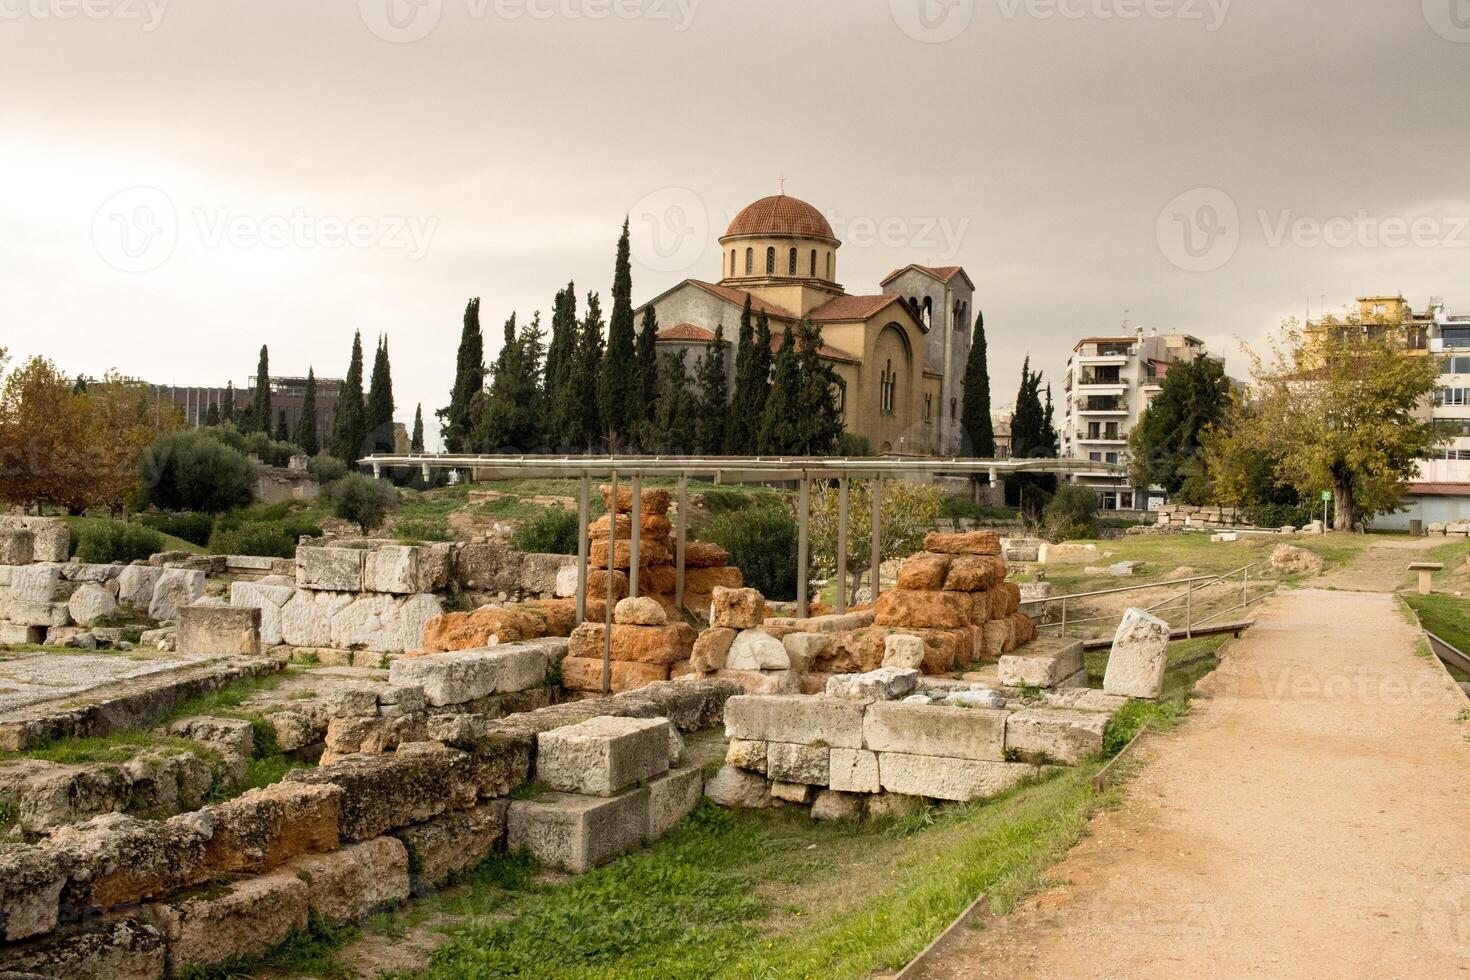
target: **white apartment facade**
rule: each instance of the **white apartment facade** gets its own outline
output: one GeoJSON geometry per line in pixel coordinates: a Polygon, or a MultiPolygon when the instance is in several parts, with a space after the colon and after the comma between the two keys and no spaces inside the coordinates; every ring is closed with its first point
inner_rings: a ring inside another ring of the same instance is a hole
{"type": "MultiPolygon", "coordinates": [[[[1207,355],[1202,340],[1187,334],[1160,334],[1155,330],[1146,336],[1140,327],[1131,335],[1084,338],[1076,344],[1068,363],[1064,386],[1064,412],[1060,432],[1062,456],[1101,463],[1126,463],[1129,434],[1161,386],[1171,364],[1207,355]]],[[[1158,506],[1165,500],[1162,489],[1134,488],[1127,480],[1101,469],[1077,474],[1074,481],[1097,491],[1103,510],[1143,510],[1158,506]]]]}

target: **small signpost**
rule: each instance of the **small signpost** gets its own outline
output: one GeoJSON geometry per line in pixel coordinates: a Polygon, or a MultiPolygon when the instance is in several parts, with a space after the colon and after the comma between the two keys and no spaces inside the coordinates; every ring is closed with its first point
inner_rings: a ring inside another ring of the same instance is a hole
{"type": "Polygon", "coordinates": [[[1322,522],[1322,533],[1326,534],[1328,527],[1328,508],[1333,499],[1333,490],[1323,490],[1321,493],[1321,499],[1323,503],[1323,508],[1324,514],[1322,522]]]}

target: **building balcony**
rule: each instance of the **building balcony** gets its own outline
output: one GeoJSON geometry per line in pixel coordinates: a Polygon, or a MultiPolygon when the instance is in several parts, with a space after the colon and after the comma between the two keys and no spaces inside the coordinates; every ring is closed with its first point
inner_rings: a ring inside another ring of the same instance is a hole
{"type": "Polygon", "coordinates": [[[1079,415],[1102,415],[1125,416],[1129,413],[1129,407],[1126,400],[1119,398],[1109,398],[1094,397],[1079,401],[1074,405],[1073,411],[1079,415]]]}

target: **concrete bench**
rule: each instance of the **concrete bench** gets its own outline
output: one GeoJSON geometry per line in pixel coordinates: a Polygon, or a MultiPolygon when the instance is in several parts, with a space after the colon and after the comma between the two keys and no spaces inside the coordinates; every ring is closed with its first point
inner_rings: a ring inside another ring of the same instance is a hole
{"type": "Polygon", "coordinates": [[[1415,562],[1408,565],[1408,570],[1418,572],[1418,593],[1422,595],[1428,595],[1432,593],[1432,574],[1437,571],[1441,571],[1444,567],[1443,563],[1429,562],[1415,562]]]}

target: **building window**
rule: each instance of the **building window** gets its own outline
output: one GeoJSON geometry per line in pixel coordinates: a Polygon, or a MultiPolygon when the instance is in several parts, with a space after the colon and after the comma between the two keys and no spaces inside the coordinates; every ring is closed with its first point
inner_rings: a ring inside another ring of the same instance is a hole
{"type": "Polygon", "coordinates": [[[768,247],[766,253],[766,276],[772,276],[775,274],[775,251],[774,247],[768,247]]]}
{"type": "Polygon", "coordinates": [[[1445,347],[1450,348],[1470,348],[1470,327],[1454,327],[1446,326],[1441,328],[1441,338],[1445,347]]]}
{"type": "Polygon", "coordinates": [[[817,276],[817,251],[813,248],[810,253],[810,277],[815,279],[817,276]]]}
{"type": "Polygon", "coordinates": [[[1105,455],[1105,460],[1107,463],[1114,464],[1118,462],[1118,452],[1107,452],[1105,455]]]}
{"type": "Polygon", "coordinates": [[[880,411],[889,414],[894,413],[896,401],[896,376],[893,371],[891,359],[886,362],[885,367],[880,376],[880,411]]]}
{"type": "Polygon", "coordinates": [[[745,260],[745,273],[747,277],[753,274],[753,249],[748,247],[746,251],[745,260]]]}
{"type": "Polygon", "coordinates": [[[1095,462],[1102,462],[1102,456],[1101,452],[1089,452],[1089,460],[1095,462]]]}
{"type": "Polygon", "coordinates": [[[797,274],[798,251],[794,246],[789,252],[788,263],[788,275],[794,278],[797,274]]]}
{"type": "Polygon", "coordinates": [[[735,249],[732,249],[730,254],[729,273],[731,277],[737,276],[737,253],[735,249]]]}
{"type": "Polygon", "coordinates": [[[923,419],[928,422],[931,418],[932,412],[932,394],[926,393],[924,397],[924,410],[923,419]]]}
{"type": "Polygon", "coordinates": [[[826,258],[826,279],[829,281],[834,281],[833,262],[833,254],[828,251],[826,258]]]}
{"type": "Polygon", "coordinates": [[[1458,387],[1454,388],[1440,388],[1436,390],[1435,403],[1442,406],[1463,406],[1470,405],[1470,389],[1458,387]]]}
{"type": "Polygon", "coordinates": [[[1470,356],[1445,357],[1442,362],[1442,374],[1470,374],[1470,356]]]}
{"type": "Polygon", "coordinates": [[[952,398],[950,404],[950,417],[952,421],[957,419],[957,399],[952,398]]]}

